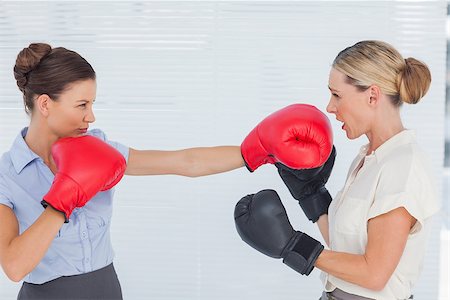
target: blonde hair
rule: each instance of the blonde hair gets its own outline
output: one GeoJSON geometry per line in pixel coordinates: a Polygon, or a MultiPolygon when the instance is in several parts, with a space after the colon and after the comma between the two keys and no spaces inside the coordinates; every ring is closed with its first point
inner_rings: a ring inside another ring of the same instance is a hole
{"type": "Polygon", "coordinates": [[[380,41],[368,40],[366,41],[361,41],[341,51],[333,61],[332,67],[346,75],[349,83],[357,87],[361,90],[367,89],[370,85],[374,84],[378,86],[383,93],[390,96],[394,105],[399,106],[404,102],[411,104],[416,104],[428,91],[431,81],[431,74],[427,66],[422,62],[413,58],[404,59],[401,55],[394,47],[387,43],[380,41]]]}

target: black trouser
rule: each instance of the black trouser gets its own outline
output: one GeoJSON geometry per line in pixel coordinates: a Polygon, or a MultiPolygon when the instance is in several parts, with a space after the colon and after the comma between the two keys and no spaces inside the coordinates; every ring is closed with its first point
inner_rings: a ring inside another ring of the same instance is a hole
{"type": "Polygon", "coordinates": [[[69,300],[89,299],[94,300],[104,299],[113,300],[119,300],[123,299],[120,284],[116,273],[113,264],[111,264],[103,268],[92,272],[71,276],[63,276],[42,284],[33,284],[24,282],[18,294],[18,300],[62,300],[60,299],[69,300]]]}
{"type": "MultiPolygon", "coordinates": [[[[371,298],[368,298],[348,293],[336,288],[333,292],[327,292],[323,291],[321,299],[320,297],[319,300],[371,300],[371,298]]],[[[409,296],[411,297],[407,299],[413,299],[413,296],[409,296]]]]}

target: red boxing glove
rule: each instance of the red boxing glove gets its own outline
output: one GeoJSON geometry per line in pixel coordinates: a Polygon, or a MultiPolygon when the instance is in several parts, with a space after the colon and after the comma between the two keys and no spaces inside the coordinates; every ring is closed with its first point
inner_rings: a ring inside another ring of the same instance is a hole
{"type": "Polygon", "coordinates": [[[67,223],[73,210],[78,207],[82,207],[94,196],[100,191],[108,190],[118,183],[123,176],[126,168],[126,161],[122,154],[108,144],[93,136],[86,135],[81,137],[69,137],[60,139],[52,145],[52,155],[58,169],[57,173],[50,189],[41,202],[44,207],[48,205],[65,214],[65,222],[67,223]]]}
{"type": "Polygon", "coordinates": [[[251,173],[263,164],[269,163],[273,164],[279,162],[293,169],[307,169],[319,167],[326,162],[332,150],[333,140],[331,125],[328,118],[319,110],[314,106],[306,104],[293,104],[271,114],[258,124],[248,135],[244,140],[241,146],[241,153],[248,169],[251,173]]]}

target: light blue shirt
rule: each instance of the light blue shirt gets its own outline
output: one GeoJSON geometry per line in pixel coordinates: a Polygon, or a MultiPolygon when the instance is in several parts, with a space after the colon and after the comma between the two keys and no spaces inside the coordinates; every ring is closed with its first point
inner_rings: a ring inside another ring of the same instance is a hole
{"type": "MultiPolygon", "coordinates": [[[[65,223],[61,228],[44,257],[34,270],[25,277],[24,281],[31,283],[40,284],[62,276],[69,276],[94,271],[109,265],[113,261],[114,253],[111,243],[110,234],[110,227],[114,189],[97,193],[84,207],[75,209],[70,217],[69,223],[65,223]]],[[[20,235],[45,211],[40,202],[49,189],[55,177],[43,160],[28,147],[23,138],[28,130],[27,126],[20,133],[15,140],[10,150],[2,155],[0,159],[0,203],[13,209],[19,223],[20,235]]],[[[97,128],[88,132],[89,135],[96,136],[109,144],[119,151],[128,160],[129,148],[117,142],[108,141],[104,133],[97,128]]]]}

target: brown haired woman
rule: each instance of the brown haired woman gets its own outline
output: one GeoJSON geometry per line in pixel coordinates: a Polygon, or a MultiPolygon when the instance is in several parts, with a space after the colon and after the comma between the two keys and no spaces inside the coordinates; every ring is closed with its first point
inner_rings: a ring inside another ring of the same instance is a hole
{"type": "MultiPolygon", "coordinates": [[[[246,165],[249,170],[253,171],[263,164],[284,161],[292,167],[315,168],[326,161],[331,151],[332,139],[330,124],[326,116],[311,105],[294,104],[273,114],[248,135],[241,146],[228,146],[193,148],[175,151],[137,150],[108,140],[103,132],[97,129],[88,131],[89,125],[95,121],[93,110],[96,94],[96,75],[90,64],[76,52],[63,48],[52,48],[49,44],[38,43],[30,45],[18,54],[14,72],[18,87],[22,91],[26,112],[32,117],[29,126],[21,130],[10,150],[0,158],[0,263],[7,276],[14,281],[24,280],[18,299],[122,299],[121,289],[113,264],[114,255],[110,239],[113,190],[101,189],[93,198],[85,197],[80,205],[76,193],[67,192],[65,197],[56,197],[56,201],[65,201],[69,198],[75,198],[68,211],[63,211],[51,203],[44,209],[41,202],[50,189],[55,189],[55,174],[59,175],[58,160],[52,155],[52,145],[58,144],[62,138],[95,136],[108,144],[126,160],[126,175],[140,175],[173,174],[194,177],[229,171],[246,165]],[[304,132],[305,137],[291,136],[292,132],[304,132]],[[260,140],[260,133],[265,137],[260,140]]],[[[83,170],[79,164],[71,165],[79,175],[96,168],[88,166],[83,170]]],[[[70,159],[76,153],[79,161],[85,163],[78,152],[68,150],[64,155],[70,159]]],[[[95,146],[84,154],[89,157],[99,149],[95,146]]],[[[89,182],[98,179],[87,176],[89,182]]]]}
{"type": "Polygon", "coordinates": [[[18,54],[14,72],[18,87],[22,92],[26,111],[31,117],[29,126],[21,130],[10,150],[3,155],[0,160],[0,262],[7,276],[14,281],[24,280],[18,299],[122,299],[120,284],[113,266],[114,255],[110,239],[113,191],[109,190],[97,193],[85,206],[74,209],[66,224],[64,215],[50,205],[45,208],[40,204],[45,194],[49,191],[58,168],[51,154],[51,146],[62,137],[77,137],[89,135],[99,138],[117,150],[127,161],[125,174],[135,175],[164,174],[176,174],[188,176],[200,176],[228,171],[244,165],[239,146],[231,146],[186,149],[177,151],[142,151],[129,148],[119,143],[108,141],[104,133],[97,129],[88,131],[89,125],[95,121],[93,110],[96,94],[96,75],[90,64],[76,52],[63,48],[55,48],[43,43],[35,43],[24,49],[18,54]]]}

